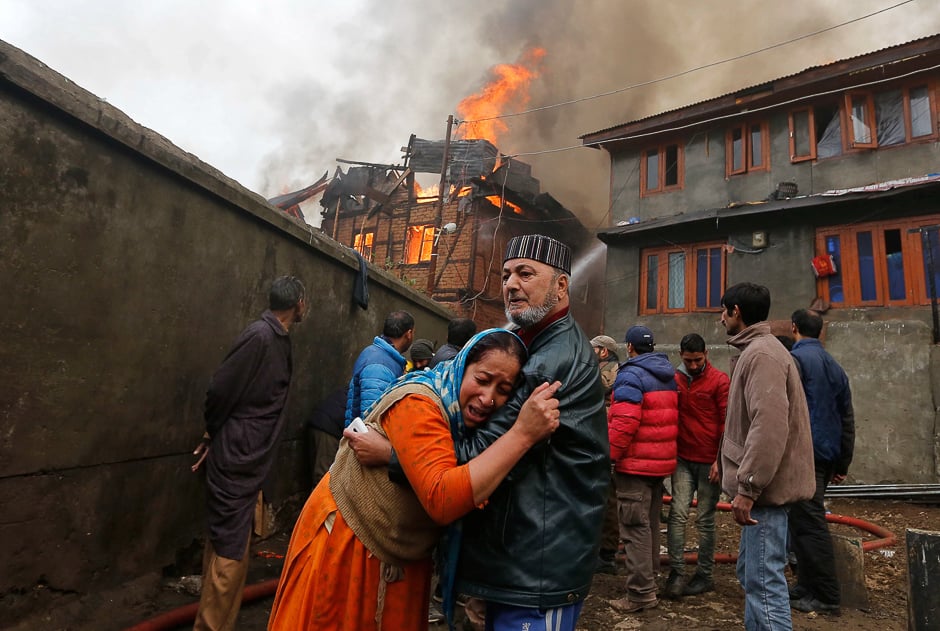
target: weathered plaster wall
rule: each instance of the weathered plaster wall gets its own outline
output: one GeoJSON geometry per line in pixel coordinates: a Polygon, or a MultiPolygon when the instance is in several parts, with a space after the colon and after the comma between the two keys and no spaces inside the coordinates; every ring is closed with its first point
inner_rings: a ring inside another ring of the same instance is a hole
{"type": "Polygon", "coordinates": [[[309,318],[292,332],[295,372],[284,439],[279,449],[272,493],[275,502],[306,489],[302,424],[316,402],[347,380],[355,355],[380,331],[386,313],[403,308],[415,314],[417,336],[445,340],[448,312],[375,268],[369,269],[371,303],[365,312],[352,302],[352,287],[360,268],[351,252],[272,208],[257,196],[6,43],[0,42],[0,199],[0,287],[4,288],[0,325],[0,507],[0,596],[1,618],[10,620],[7,595],[42,583],[54,589],[82,592],[100,589],[172,563],[176,552],[204,535],[203,478],[190,472],[191,452],[202,432],[201,405],[209,378],[240,330],[264,310],[271,279],[290,273],[305,280],[310,302],[309,318]]]}

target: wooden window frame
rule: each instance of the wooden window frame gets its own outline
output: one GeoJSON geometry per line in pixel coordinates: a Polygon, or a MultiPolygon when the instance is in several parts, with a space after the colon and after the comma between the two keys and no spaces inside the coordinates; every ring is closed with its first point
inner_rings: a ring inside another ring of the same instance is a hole
{"type": "Polygon", "coordinates": [[[739,123],[727,129],[725,141],[726,169],[726,177],[756,172],[770,171],[770,143],[769,124],[767,120],[752,120],[739,123]],[[753,165],[754,152],[751,137],[752,129],[756,126],[760,126],[761,146],[761,165],[753,165]],[[734,142],[733,135],[735,131],[740,131],[742,136],[742,147],[743,151],[741,168],[734,168],[734,142]]]}
{"type": "Polygon", "coordinates": [[[811,106],[794,109],[788,114],[789,132],[789,137],[790,159],[792,163],[814,160],[817,158],[817,143],[815,123],[815,108],[811,106]],[[809,154],[805,155],[796,155],[796,138],[794,116],[805,111],[807,114],[809,154]]]}
{"type": "Polygon", "coordinates": [[[671,191],[680,190],[684,187],[684,149],[682,144],[678,142],[669,142],[658,145],[648,146],[640,151],[640,196],[642,197],[671,191]],[[665,185],[666,171],[666,152],[668,147],[676,147],[677,157],[677,183],[673,185],[665,185]],[[656,188],[648,188],[647,183],[648,170],[647,163],[648,155],[652,150],[656,150],[658,158],[658,182],[656,188]]]}
{"type": "Polygon", "coordinates": [[[375,231],[364,231],[366,232],[355,233],[352,248],[361,254],[366,260],[371,262],[373,260],[374,252],[374,245],[375,231]],[[364,251],[368,249],[368,254],[364,251]],[[363,246],[363,242],[366,244],[363,246]]]}
{"type": "Polygon", "coordinates": [[[640,281],[638,289],[639,301],[639,314],[644,315],[688,313],[716,313],[721,311],[721,306],[700,308],[696,304],[697,288],[696,260],[698,251],[704,249],[721,248],[720,294],[723,294],[726,288],[727,276],[727,253],[722,242],[697,242],[675,246],[645,248],[640,251],[640,281]],[[683,252],[685,257],[684,280],[684,308],[668,308],[669,276],[669,254],[683,252]],[[658,256],[656,273],[657,285],[656,306],[651,308],[648,303],[647,290],[650,271],[648,261],[651,256],[658,256]]]}
{"type": "Polygon", "coordinates": [[[816,230],[816,252],[826,253],[825,240],[827,236],[838,236],[840,240],[841,258],[837,263],[842,279],[844,301],[838,302],[832,301],[829,294],[829,277],[817,278],[817,294],[825,299],[835,308],[880,307],[922,306],[930,304],[927,285],[928,281],[924,272],[924,254],[920,232],[908,232],[916,228],[940,224],[940,214],[921,217],[820,228],[816,230]],[[903,253],[904,279],[906,294],[904,299],[889,299],[888,269],[885,263],[884,233],[891,230],[899,230],[903,253]],[[857,239],[857,234],[866,232],[872,232],[873,257],[876,263],[875,274],[877,297],[873,300],[862,300],[861,295],[857,239]]]}
{"type": "Polygon", "coordinates": [[[938,111],[932,82],[927,81],[923,82],[914,82],[904,85],[902,89],[903,94],[904,110],[905,134],[907,143],[913,143],[925,141],[935,141],[938,137],[938,126],[937,119],[938,111]],[[925,87],[928,101],[928,109],[930,116],[930,121],[931,133],[919,136],[913,136],[913,127],[910,91],[919,87],[925,87]]]}
{"type": "Polygon", "coordinates": [[[843,136],[844,146],[850,149],[872,149],[877,147],[877,129],[874,99],[874,93],[870,91],[847,91],[844,96],[845,125],[843,129],[843,136]],[[855,127],[852,112],[855,97],[863,99],[867,110],[864,122],[868,127],[871,138],[869,142],[860,142],[855,140],[855,127]]]}
{"type": "Polygon", "coordinates": [[[406,227],[405,240],[405,245],[403,253],[403,264],[408,265],[412,265],[429,264],[433,255],[433,245],[435,229],[433,224],[419,224],[406,227]],[[412,261],[408,258],[413,230],[416,234],[419,230],[421,234],[417,260],[412,261]],[[427,254],[425,255],[426,243],[430,241],[431,247],[427,249],[427,254]]]}

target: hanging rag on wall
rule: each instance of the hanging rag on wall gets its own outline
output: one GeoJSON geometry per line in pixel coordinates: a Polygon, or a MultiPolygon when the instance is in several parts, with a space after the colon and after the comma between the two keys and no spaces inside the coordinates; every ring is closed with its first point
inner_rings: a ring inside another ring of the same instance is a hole
{"type": "Polygon", "coordinates": [[[367,310],[369,301],[368,282],[368,266],[362,254],[357,251],[356,252],[359,261],[360,269],[353,287],[353,299],[362,309],[367,310]]]}

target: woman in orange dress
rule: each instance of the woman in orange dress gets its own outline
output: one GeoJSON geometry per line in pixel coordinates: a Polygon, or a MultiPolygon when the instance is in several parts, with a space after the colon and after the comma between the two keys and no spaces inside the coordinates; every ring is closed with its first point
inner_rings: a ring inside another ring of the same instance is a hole
{"type": "Polygon", "coordinates": [[[483,503],[530,447],[549,436],[558,424],[557,400],[552,397],[559,384],[540,386],[521,409],[516,424],[480,456],[458,467],[454,444],[465,433],[482,424],[510,397],[527,354],[517,335],[501,329],[489,329],[472,338],[452,361],[439,364],[434,370],[408,373],[387,391],[368,413],[366,426],[389,438],[409,484],[390,482],[387,468],[361,466],[344,438],[334,464],[310,496],[294,529],[268,625],[269,631],[328,630],[359,631],[403,631],[427,629],[432,550],[443,528],[483,503]]]}

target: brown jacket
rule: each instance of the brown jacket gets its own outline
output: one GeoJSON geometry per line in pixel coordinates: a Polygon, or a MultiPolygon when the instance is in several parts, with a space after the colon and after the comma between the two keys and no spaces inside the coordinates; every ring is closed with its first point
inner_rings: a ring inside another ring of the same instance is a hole
{"type": "Polygon", "coordinates": [[[728,343],[742,351],[736,362],[729,391],[726,424],[720,452],[722,489],[731,497],[739,494],[752,498],[758,506],[779,506],[811,498],[815,491],[815,474],[812,440],[807,404],[797,368],[790,354],[771,333],[769,323],[762,320],[729,339],[728,343]]]}

